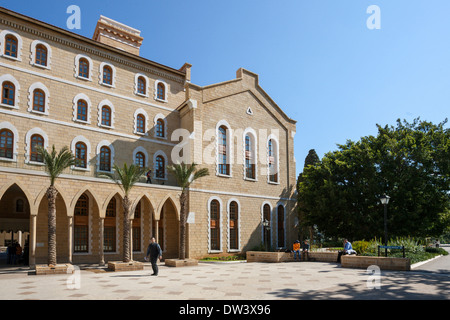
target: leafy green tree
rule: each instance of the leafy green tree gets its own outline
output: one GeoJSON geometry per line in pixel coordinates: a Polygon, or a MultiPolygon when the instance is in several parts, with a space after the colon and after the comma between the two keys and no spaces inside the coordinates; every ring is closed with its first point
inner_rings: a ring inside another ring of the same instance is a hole
{"type": "Polygon", "coordinates": [[[105,176],[113,181],[121,188],[124,193],[122,201],[123,207],[123,222],[124,226],[123,231],[123,244],[124,248],[123,253],[123,262],[131,262],[131,241],[130,237],[131,233],[130,210],[132,203],[129,197],[130,192],[138,181],[139,181],[140,177],[144,175],[147,169],[134,164],[128,165],[124,162],[123,167],[119,167],[116,165],[114,165],[114,173],[105,173],[100,176],[105,176]]]}
{"type": "Polygon", "coordinates": [[[58,192],[55,186],[56,180],[65,169],[75,164],[75,160],[73,154],[69,151],[68,147],[63,147],[58,153],[53,144],[51,152],[49,152],[42,147],[38,146],[37,149],[38,154],[43,160],[45,167],[45,169],[50,179],[50,185],[48,188],[46,193],[48,201],[48,266],[55,266],[57,263],[56,236],[56,200],[58,192]]]}
{"type": "Polygon", "coordinates": [[[188,211],[188,194],[190,186],[194,181],[209,175],[209,172],[207,168],[197,169],[197,164],[193,163],[187,166],[184,162],[180,164],[179,163],[169,166],[168,165],[168,170],[174,175],[178,183],[182,190],[180,197],[180,205],[181,209],[180,216],[180,242],[179,259],[185,259],[186,255],[186,226],[188,211]]]}
{"type": "Polygon", "coordinates": [[[397,126],[378,126],[378,135],[363,137],[358,142],[349,141],[339,146],[337,151],[326,153],[319,165],[306,167],[298,183],[299,203],[304,211],[306,224],[315,225],[328,236],[333,236],[363,239],[383,236],[383,209],[379,201],[380,196],[385,193],[391,197],[388,207],[388,237],[401,236],[438,236],[449,226],[448,210],[450,201],[450,130],[445,127],[447,120],[437,125],[416,119],[412,123],[397,121],[397,126]]]}

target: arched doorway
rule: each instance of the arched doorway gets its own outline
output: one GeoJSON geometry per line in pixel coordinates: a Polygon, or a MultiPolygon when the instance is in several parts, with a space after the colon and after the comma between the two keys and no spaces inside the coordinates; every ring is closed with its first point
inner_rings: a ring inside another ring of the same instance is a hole
{"type": "Polygon", "coordinates": [[[159,216],[159,220],[153,222],[153,235],[158,237],[157,241],[158,241],[163,251],[163,258],[178,258],[179,252],[179,215],[176,206],[170,197],[164,203],[160,212],[159,216]]]}
{"type": "Polygon", "coordinates": [[[0,266],[24,265],[28,265],[29,261],[29,244],[30,222],[30,204],[24,192],[17,184],[13,184],[4,193],[0,200],[0,266]]]}

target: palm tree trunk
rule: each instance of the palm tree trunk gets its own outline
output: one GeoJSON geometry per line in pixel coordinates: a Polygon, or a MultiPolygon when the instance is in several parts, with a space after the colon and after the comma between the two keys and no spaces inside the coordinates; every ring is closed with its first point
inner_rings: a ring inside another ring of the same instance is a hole
{"type": "Polygon", "coordinates": [[[129,218],[130,204],[131,204],[129,199],[126,195],[123,199],[124,218],[123,225],[124,223],[123,238],[123,246],[124,244],[123,253],[123,262],[130,262],[131,260],[130,245],[130,222],[129,218]]]}
{"type": "Polygon", "coordinates": [[[56,199],[58,192],[54,186],[50,186],[47,191],[48,207],[48,265],[57,265],[56,242],[56,199]]]}
{"type": "Polygon", "coordinates": [[[180,217],[180,242],[179,259],[185,259],[186,257],[186,231],[187,211],[188,211],[187,194],[186,190],[184,191],[183,191],[180,197],[180,204],[181,208],[180,217]]]}

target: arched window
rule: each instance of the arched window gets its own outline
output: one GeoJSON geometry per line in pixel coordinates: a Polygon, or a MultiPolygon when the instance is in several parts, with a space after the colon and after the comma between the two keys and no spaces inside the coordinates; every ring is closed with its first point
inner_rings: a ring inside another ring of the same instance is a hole
{"type": "Polygon", "coordinates": [[[78,200],[75,206],[74,215],[74,253],[84,253],[88,252],[89,248],[89,199],[87,195],[83,194],[78,200]]]}
{"type": "Polygon", "coordinates": [[[37,45],[36,44],[35,55],[35,64],[38,65],[43,66],[47,66],[48,60],[48,52],[47,47],[41,44],[37,45]]]}
{"type": "Polygon", "coordinates": [[[44,147],[44,139],[41,135],[37,134],[33,134],[35,135],[32,135],[30,140],[31,144],[30,153],[30,161],[34,162],[38,162],[42,163],[43,161],[42,154],[41,156],[38,152],[38,148],[36,147],[44,147]]]}
{"type": "Polygon", "coordinates": [[[165,137],[165,123],[163,119],[158,119],[156,123],[156,136],[161,138],[165,137]]]}
{"type": "Polygon", "coordinates": [[[78,142],[75,146],[75,158],[76,164],[75,162],[75,167],[83,168],[87,168],[87,148],[86,144],[82,142],[78,142]]]}
{"type": "Polygon", "coordinates": [[[101,123],[103,126],[107,126],[110,127],[111,125],[111,108],[107,106],[103,106],[102,108],[101,123]]]}
{"type": "Polygon", "coordinates": [[[160,155],[156,157],[155,172],[155,177],[158,179],[165,179],[165,160],[163,156],[160,155]]]}
{"type": "Polygon", "coordinates": [[[229,206],[229,249],[232,250],[238,250],[239,248],[239,225],[238,221],[239,217],[239,209],[238,204],[236,201],[232,201],[229,206]]]}
{"type": "Polygon", "coordinates": [[[35,89],[33,92],[33,111],[36,111],[44,113],[45,111],[45,99],[46,99],[44,91],[40,89],[35,89]]]}
{"type": "Polygon", "coordinates": [[[113,76],[113,72],[111,67],[106,65],[103,68],[103,84],[111,85],[114,83],[112,82],[113,76]]]}
{"type": "Polygon", "coordinates": [[[12,82],[6,81],[2,83],[2,104],[5,104],[10,106],[14,106],[15,104],[15,90],[16,90],[15,86],[12,82]]]}
{"type": "Polygon", "coordinates": [[[7,129],[3,129],[1,130],[0,131],[0,158],[14,159],[14,136],[13,132],[7,129]]]}
{"type": "Polygon", "coordinates": [[[218,200],[215,199],[211,201],[210,206],[210,250],[220,250],[220,204],[218,200]]]}
{"type": "Polygon", "coordinates": [[[24,213],[25,209],[25,203],[23,199],[17,199],[16,202],[16,211],[14,212],[19,213],[24,213]]]}
{"type": "Polygon", "coordinates": [[[144,95],[148,94],[147,93],[147,86],[145,78],[141,76],[139,76],[137,80],[137,93],[144,95]]]}
{"type": "Polygon", "coordinates": [[[145,157],[144,153],[140,152],[137,152],[135,158],[135,165],[140,166],[138,167],[144,168],[145,166],[145,157]]]}
{"type": "Polygon", "coordinates": [[[268,142],[268,154],[269,160],[268,158],[269,174],[269,182],[277,183],[278,181],[278,166],[277,161],[278,163],[277,146],[276,141],[272,140],[271,138],[268,142]]]}
{"type": "Polygon", "coordinates": [[[142,133],[144,134],[146,129],[145,128],[145,124],[146,120],[144,115],[140,114],[138,114],[136,118],[136,130],[138,133],[142,133]]]}
{"type": "Polygon", "coordinates": [[[252,139],[250,135],[246,135],[245,138],[245,177],[249,179],[254,179],[256,178],[255,171],[255,166],[254,151],[254,147],[255,147],[252,139]]]}
{"type": "Polygon", "coordinates": [[[18,56],[18,41],[16,37],[12,35],[7,35],[5,38],[5,45],[4,54],[7,56],[17,58],[18,56]]]}
{"type": "Polygon", "coordinates": [[[77,120],[79,120],[87,122],[88,118],[88,103],[84,100],[80,99],[77,103],[77,120]]]}
{"type": "Polygon", "coordinates": [[[270,230],[271,226],[271,208],[269,204],[264,204],[263,209],[263,241],[268,250],[270,249],[271,243],[271,234],[270,230]]]}
{"type": "Polygon", "coordinates": [[[90,68],[89,61],[85,58],[81,58],[79,59],[78,76],[80,77],[88,79],[90,78],[89,72],[90,68]]]}
{"type": "Polygon", "coordinates": [[[99,170],[102,171],[111,171],[111,151],[107,146],[103,146],[100,150],[100,166],[99,170]]]}
{"type": "Polygon", "coordinates": [[[134,218],[132,224],[132,233],[133,237],[132,242],[133,252],[137,252],[141,251],[141,200],[137,205],[134,214],[134,218]]]}
{"type": "Polygon", "coordinates": [[[116,209],[117,211],[116,204],[116,200],[113,196],[108,205],[106,210],[106,214],[104,222],[104,231],[103,248],[104,252],[116,252],[116,209]]]}
{"type": "Polygon", "coordinates": [[[227,128],[224,126],[220,126],[219,129],[218,155],[219,159],[219,174],[228,175],[230,175],[230,167],[228,162],[227,147],[227,128]]]}
{"type": "Polygon", "coordinates": [[[157,99],[161,100],[165,100],[165,85],[161,82],[157,84],[157,99]]]}
{"type": "Polygon", "coordinates": [[[285,232],[284,227],[284,222],[285,216],[284,211],[284,207],[283,205],[279,205],[277,209],[277,236],[278,240],[277,247],[279,247],[280,248],[285,246],[284,235],[285,232]]]}

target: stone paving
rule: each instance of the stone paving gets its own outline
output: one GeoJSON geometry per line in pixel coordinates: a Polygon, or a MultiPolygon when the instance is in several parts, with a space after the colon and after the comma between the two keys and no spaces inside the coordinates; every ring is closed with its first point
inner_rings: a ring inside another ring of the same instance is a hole
{"type": "Polygon", "coordinates": [[[159,277],[151,276],[152,271],[150,265],[146,263],[143,271],[121,272],[107,272],[102,268],[83,269],[72,275],[55,275],[35,276],[25,269],[12,273],[0,268],[0,300],[6,300],[170,300],[249,300],[256,301],[287,300],[379,299],[433,299],[450,299],[450,274],[446,273],[441,274],[418,271],[401,272],[381,271],[380,277],[375,279],[373,275],[365,270],[344,268],[336,263],[304,262],[278,263],[219,263],[201,263],[197,266],[175,268],[167,267],[161,264],[159,277]]]}

